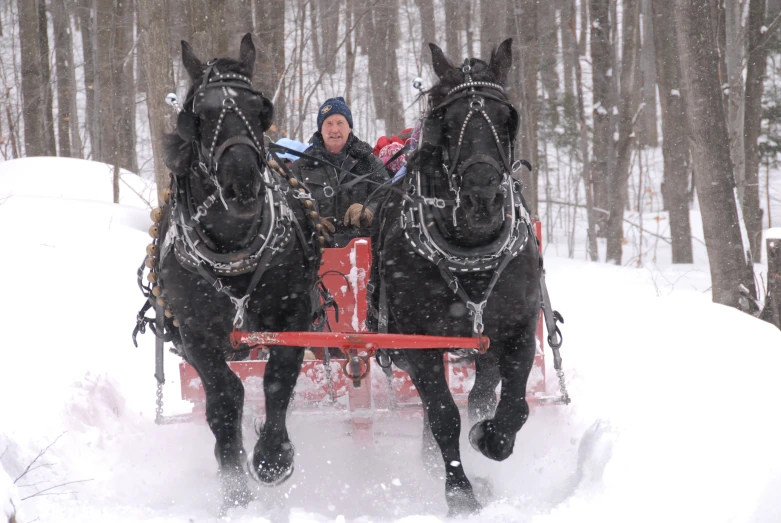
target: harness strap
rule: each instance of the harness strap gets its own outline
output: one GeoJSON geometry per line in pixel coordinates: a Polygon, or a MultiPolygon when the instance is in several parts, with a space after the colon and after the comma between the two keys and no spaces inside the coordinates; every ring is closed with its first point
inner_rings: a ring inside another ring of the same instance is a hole
{"type": "Polygon", "coordinates": [[[244,294],[241,298],[237,297],[230,289],[223,284],[221,279],[217,277],[201,261],[196,268],[199,274],[205,279],[219,292],[221,292],[227,296],[237,309],[233,324],[235,329],[241,328],[244,322],[244,317],[246,312],[247,302],[250,296],[257,286],[266,270],[270,265],[269,261],[273,253],[273,249],[266,249],[261,255],[250,282],[244,294]]]}
{"type": "Polygon", "coordinates": [[[512,251],[508,251],[503,257],[501,262],[494,271],[488,286],[484,292],[482,297],[482,301],[478,302],[473,301],[467,292],[461,286],[458,279],[446,265],[446,261],[443,257],[438,256],[436,263],[440,273],[450,289],[460,297],[473,317],[473,332],[481,335],[483,331],[483,311],[492,292],[500,276],[503,271],[514,257],[512,251]]]}

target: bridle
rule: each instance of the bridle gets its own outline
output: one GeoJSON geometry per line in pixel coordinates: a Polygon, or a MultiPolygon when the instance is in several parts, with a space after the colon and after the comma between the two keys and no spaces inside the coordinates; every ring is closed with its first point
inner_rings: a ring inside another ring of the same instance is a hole
{"type": "MultiPolygon", "coordinates": [[[[227,208],[217,176],[219,161],[227,149],[235,145],[247,145],[255,151],[261,171],[266,169],[266,155],[263,140],[258,138],[247,117],[238,105],[228,89],[241,89],[260,96],[264,100],[263,93],[253,89],[250,78],[237,73],[220,73],[216,67],[216,60],[208,62],[200,85],[184,103],[184,110],[180,112],[177,121],[178,132],[183,139],[192,143],[198,159],[191,167],[193,174],[205,176],[214,184],[223,206],[227,208]],[[221,105],[222,109],[218,117],[208,148],[198,131],[198,115],[196,107],[199,98],[203,97],[209,89],[221,89],[223,94],[221,105]],[[225,117],[229,112],[233,112],[240,118],[251,138],[240,135],[228,137],[221,144],[217,145],[222,130],[225,117]]],[[[214,203],[214,199],[207,199],[205,208],[214,203]]]]}

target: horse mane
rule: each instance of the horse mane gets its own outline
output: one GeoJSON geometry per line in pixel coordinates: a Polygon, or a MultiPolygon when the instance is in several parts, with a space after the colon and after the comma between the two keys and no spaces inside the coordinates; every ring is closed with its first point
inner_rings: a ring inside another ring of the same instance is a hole
{"type": "MultiPolygon", "coordinates": [[[[164,133],[162,140],[164,162],[169,169],[177,176],[185,174],[192,164],[194,160],[194,153],[190,143],[182,139],[176,129],[171,133],[164,133]]],[[[229,58],[220,58],[215,60],[215,68],[221,72],[229,72],[246,75],[247,71],[245,71],[239,61],[229,58]]],[[[194,94],[195,91],[202,81],[206,70],[204,65],[204,70],[200,76],[192,81],[185,98],[185,106],[194,94]]],[[[183,106],[183,111],[188,109],[183,106]]]]}

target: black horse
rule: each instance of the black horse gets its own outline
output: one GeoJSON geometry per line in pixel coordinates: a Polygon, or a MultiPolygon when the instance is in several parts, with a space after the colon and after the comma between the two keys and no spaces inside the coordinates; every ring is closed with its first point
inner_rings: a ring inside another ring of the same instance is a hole
{"type": "MultiPolygon", "coordinates": [[[[428,93],[430,109],[425,119],[419,148],[410,157],[406,197],[394,191],[383,208],[379,253],[380,292],[377,304],[381,331],[386,323],[389,332],[458,336],[489,336],[491,348],[476,357],[477,380],[469,396],[469,415],[476,423],[469,434],[472,445],[490,459],[504,460],[512,453],[516,435],[528,417],[526,386],[535,353],[535,330],[541,307],[541,260],[528,213],[520,195],[521,185],[510,176],[522,163],[514,161],[513,144],[519,120],[503,89],[512,60],[509,38],[493,51],[489,62],[469,58],[461,68],[452,65],[437,46],[430,43],[434,71],[440,80],[428,93]],[[497,405],[495,390],[501,379],[501,396],[497,405]]],[[[446,471],[446,498],[451,515],[478,511],[481,506],[464,471],[459,450],[460,414],[446,383],[442,351],[390,351],[393,362],[408,372],[420,395],[433,436],[441,451],[446,471]]]]}
{"type": "MultiPolygon", "coordinates": [[[[251,87],[256,52],[249,33],[242,39],[239,60],[221,58],[202,64],[188,44],[182,41],[182,61],[193,82],[178,118],[177,133],[165,138],[166,163],[173,173],[170,201],[163,209],[153,253],[153,293],[165,308],[170,327],[177,327],[184,358],[198,371],[206,393],[206,419],[216,439],[215,454],[218,461],[225,507],[248,503],[252,497],[247,481],[241,425],[244,394],[242,383],[225,361],[238,356],[228,340],[232,330],[307,331],[311,325],[313,308],[311,292],[319,262],[319,247],[314,225],[317,214],[307,193],[289,189],[300,184],[295,180],[285,180],[267,168],[262,132],[269,128],[273,115],[272,102],[251,87]]],[[[266,419],[254,451],[252,469],[263,484],[278,484],[292,474],[294,453],[286,430],[286,414],[303,358],[304,349],[272,348],[264,377],[266,419]]]]}

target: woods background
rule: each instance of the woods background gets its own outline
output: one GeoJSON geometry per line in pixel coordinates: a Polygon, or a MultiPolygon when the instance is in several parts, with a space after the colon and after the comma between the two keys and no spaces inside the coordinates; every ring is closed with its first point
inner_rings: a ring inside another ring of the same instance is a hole
{"type": "Polygon", "coordinates": [[[0,159],[45,155],[94,159],[114,166],[114,195],[120,194],[120,167],[166,187],[168,176],[158,149],[161,133],[172,131],[172,113],[163,100],[168,91],[183,94],[188,80],[180,62],[180,39],[188,40],[202,59],[236,54],[240,35],[252,31],[258,51],[254,83],[275,103],[275,124],[268,135],[307,141],[315,129],[316,110],[326,97],[344,95],[353,110],[356,134],[369,143],[413,125],[423,109],[411,80],[421,75],[427,88],[434,82],[427,42],[436,42],[455,63],[472,56],[487,58],[492,47],[512,36],[514,63],[507,91],[522,117],[518,148],[536,169],[524,177],[526,200],[543,221],[547,241],[564,242],[567,253],[623,265],[654,257],[653,241],[671,243],[673,263],[692,263],[692,241],[705,241],[714,279],[714,301],[737,305],[739,283],[754,288],[750,262],[761,261],[762,230],[774,224],[774,177],[780,153],[781,94],[778,90],[781,47],[777,33],[781,0],[330,0],[4,0],[0,6],[0,159]],[[690,217],[695,197],[702,215],[704,239],[692,238],[690,217]]]}

